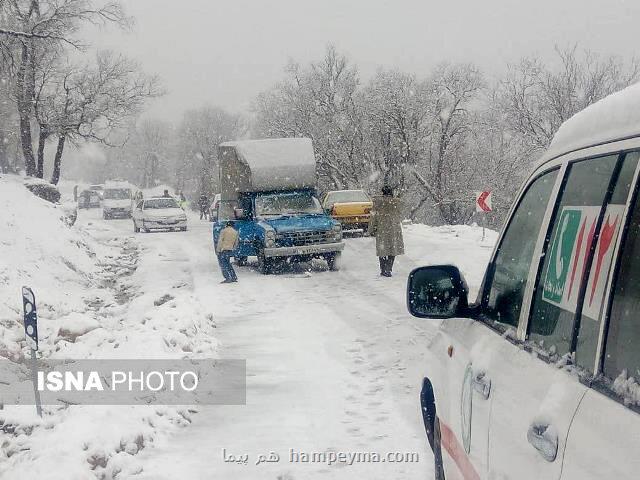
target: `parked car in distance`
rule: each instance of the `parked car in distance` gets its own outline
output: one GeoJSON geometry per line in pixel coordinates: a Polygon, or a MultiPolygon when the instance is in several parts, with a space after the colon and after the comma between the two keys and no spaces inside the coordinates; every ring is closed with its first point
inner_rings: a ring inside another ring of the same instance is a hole
{"type": "Polygon", "coordinates": [[[218,206],[220,202],[221,196],[221,194],[215,194],[214,199],[209,209],[209,217],[210,221],[214,222],[217,221],[218,210],[218,206]]]}
{"type": "Polygon", "coordinates": [[[132,188],[127,182],[117,182],[119,183],[106,184],[103,193],[103,219],[122,218],[130,218],[132,211],[132,188]]]}
{"type": "Polygon", "coordinates": [[[330,191],[325,194],[322,204],[324,211],[342,224],[343,231],[366,230],[368,227],[371,212],[373,204],[368,194],[362,190],[340,190],[338,191],[330,191]]]}
{"type": "Polygon", "coordinates": [[[408,276],[407,307],[415,317],[441,319],[428,348],[432,351],[421,396],[424,425],[435,460],[435,478],[496,478],[581,480],[598,479],[637,480],[640,470],[640,328],[638,313],[640,297],[640,83],[595,103],[562,124],[549,148],[520,191],[492,255],[475,303],[468,304],[468,287],[457,266],[441,265],[417,268],[408,276]]]}
{"type": "Polygon", "coordinates": [[[134,232],[148,232],[151,230],[174,230],[187,231],[187,215],[174,198],[170,197],[151,197],[139,201],[135,207],[132,215],[134,232]]]}
{"type": "Polygon", "coordinates": [[[80,192],[78,196],[78,208],[81,209],[100,208],[101,204],[100,195],[96,192],[88,189],[80,192]]]}

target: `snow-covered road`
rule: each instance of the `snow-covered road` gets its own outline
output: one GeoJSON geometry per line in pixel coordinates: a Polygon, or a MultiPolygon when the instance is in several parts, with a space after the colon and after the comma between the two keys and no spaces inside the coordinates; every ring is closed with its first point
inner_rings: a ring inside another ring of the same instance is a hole
{"type": "MultiPolygon", "coordinates": [[[[157,288],[157,297],[163,295],[161,277],[184,284],[203,309],[212,312],[219,357],[246,359],[248,372],[246,406],[200,406],[192,424],[171,437],[163,437],[138,455],[144,471],[134,477],[152,480],[181,478],[198,479],[278,479],[343,478],[392,479],[429,478],[433,462],[424,433],[418,403],[420,382],[429,365],[427,346],[438,322],[410,318],[405,308],[405,283],[408,272],[419,264],[454,261],[462,267],[473,288],[477,286],[492,243],[480,244],[478,229],[429,229],[423,226],[406,226],[407,255],[399,258],[393,279],[380,278],[372,238],[348,238],[340,272],[325,271],[319,263],[310,273],[299,269],[272,276],[261,276],[253,266],[238,268],[239,284],[224,285],[211,245],[210,223],[191,218],[189,232],[139,234],[134,237],[141,247],[138,269],[158,278],[140,289],[157,288]],[[308,455],[327,453],[358,455],[353,464],[304,461],[308,455]],[[268,457],[272,451],[280,457],[278,462],[256,464],[261,455],[268,457]]],[[[101,221],[89,212],[80,217],[88,229],[99,229],[124,240],[133,236],[130,220],[101,221]]]]}

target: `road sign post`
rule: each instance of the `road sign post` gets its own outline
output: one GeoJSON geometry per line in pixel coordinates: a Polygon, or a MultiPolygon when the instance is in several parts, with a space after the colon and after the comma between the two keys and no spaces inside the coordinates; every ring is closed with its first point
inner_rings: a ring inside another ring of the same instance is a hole
{"type": "Polygon", "coordinates": [[[35,296],[30,287],[22,286],[22,292],[24,315],[24,320],[25,338],[31,350],[31,361],[32,379],[34,390],[36,409],[38,416],[42,417],[42,412],[40,395],[37,386],[37,358],[36,353],[38,349],[37,309],[36,308],[35,296]]]}
{"type": "Polygon", "coordinates": [[[481,213],[482,233],[482,238],[481,242],[485,240],[485,227],[486,221],[485,217],[487,213],[492,211],[492,191],[482,191],[480,192],[475,192],[475,202],[476,212],[481,213]]]}

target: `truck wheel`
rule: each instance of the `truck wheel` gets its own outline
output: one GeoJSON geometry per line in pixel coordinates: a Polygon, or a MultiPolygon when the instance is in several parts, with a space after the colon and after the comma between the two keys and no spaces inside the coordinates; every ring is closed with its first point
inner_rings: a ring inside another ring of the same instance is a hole
{"type": "Polygon", "coordinates": [[[257,259],[258,257],[258,269],[262,275],[268,275],[272,273],[272,263],[271,259],[265,257],[263,252],[258,252],[257,259]]]}
{"type": "Polygon", "coordinates": [[[341,252],[334,252],[336,253],[329,254],[325,257],[330,271],[338,271],[339,269],[339,265],[341,256],[341,252]]]}
{"type": "Polygon", "coordinates": [[[242,256],[240,257],[236,257],[236,264],[239,266],[246,266],[247,264],[247,258],[246,256],[242,256]]]}

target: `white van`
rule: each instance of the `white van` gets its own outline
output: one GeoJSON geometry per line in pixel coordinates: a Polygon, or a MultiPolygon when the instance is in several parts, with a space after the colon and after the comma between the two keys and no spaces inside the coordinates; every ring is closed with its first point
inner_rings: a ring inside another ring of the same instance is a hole
{"type": "Polygon", "coordinates": [[[103,208],[103,219],[120,218],[131,218],[132,210],[132,190],[131,185],[126,182],[110,182],[105,185],[103,192],[103,200],[102,204],[103,208]]]}
{"type": "Polygon", "coordinates": [[[522,188],[499,239],[485,275],[476,303],[468,304],[466,282],[456,267],[449,265],[417,268],[409,275],[407,305],[413,316],[441,319],[438,332],[430,346],[435,363],[427,366],[421,397],[423,417],[429,442],[434,452],[436,479],[605,479],[630,480],[640,478],[640,201],[638,194],[640,163],[640,83],[594,104],[562,125],[545,155],[522,188]]]}

